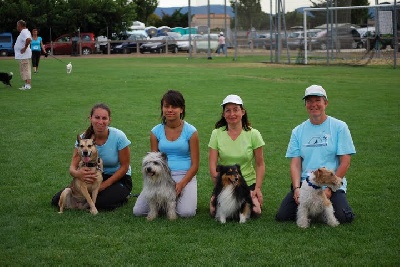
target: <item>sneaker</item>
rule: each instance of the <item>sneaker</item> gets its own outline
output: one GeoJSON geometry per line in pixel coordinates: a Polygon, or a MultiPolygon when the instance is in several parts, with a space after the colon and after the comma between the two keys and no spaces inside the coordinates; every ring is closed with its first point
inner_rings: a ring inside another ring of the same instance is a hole
{"type": "Polygon", "coordinates": [[[30,90],[31,88],[31,86],[25,85],[21,87],[20,86],[19,90],[30,90]]]}

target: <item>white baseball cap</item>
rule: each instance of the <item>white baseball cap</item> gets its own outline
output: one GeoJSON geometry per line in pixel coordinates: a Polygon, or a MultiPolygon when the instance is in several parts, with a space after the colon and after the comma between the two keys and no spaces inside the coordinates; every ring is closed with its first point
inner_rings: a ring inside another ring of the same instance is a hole
{"type": "Polygon", "coordinates": [[[224,35],[224,33],[222,32],[220,32],[220,35],[224,35]]]}
{"type": "Polygon", "coordinates": [[[232,103],[240,105],[243,105],[243,102],[241,98],[237,95],[228,95],[223,101],[221,105],[222,106],[228,103],[232,103]]]}
{"type": "Polygon", "coordinates": [[[308,96],[322,96],[328,99],[326,92],[323,88],[322,86],[318,85],[312,85],[307,88],[306,88],[304,97],[302,98],[304,99],[308,96]]]}

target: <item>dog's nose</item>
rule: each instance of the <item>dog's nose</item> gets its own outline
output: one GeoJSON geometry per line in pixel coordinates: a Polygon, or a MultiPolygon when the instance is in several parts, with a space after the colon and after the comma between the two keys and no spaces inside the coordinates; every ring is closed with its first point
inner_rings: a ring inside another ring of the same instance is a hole
{"type": "Polygon", "coordinates": [[[152,170],[152,168],[151,167],[147,167],[146,170],[146,172],[151,172],[152,170]]]}
{"type": "Polygon", "coordinates": [[[88,154],[88,151],[84,151],[81,153],[85,156],[88,156],[89,152],[88,154]]]}

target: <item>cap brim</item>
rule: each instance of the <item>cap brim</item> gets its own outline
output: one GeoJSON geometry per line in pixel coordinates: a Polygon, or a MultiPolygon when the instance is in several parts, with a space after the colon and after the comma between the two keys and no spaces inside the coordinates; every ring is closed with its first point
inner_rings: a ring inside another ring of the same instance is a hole
{"type": "Polygon", "coordinates": [[[306,97],[311,96],[316,96],[327,97],[325,95],[316,93],[312,93],[314,94],[309,94],[303,97],[302,99],[304,100],[306,97]]]}
{"type": "Polygon", "coordinates": [[[231,103],[231,104],[242,105],[244,104],[242,103],[233,102],[229,101],[229,102],[222,103],[221,106],[231,103]]]}

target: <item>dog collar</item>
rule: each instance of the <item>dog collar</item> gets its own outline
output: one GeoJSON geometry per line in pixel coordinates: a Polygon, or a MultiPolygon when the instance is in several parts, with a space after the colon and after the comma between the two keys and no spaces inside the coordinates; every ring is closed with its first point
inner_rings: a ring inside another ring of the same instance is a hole
{"type": "Polygon", "coordinates": [[[100,163],[100,158],[98,158],[97,162],[89,162],[85,163],[84,161],[83,165],[86,167],[95,167],[102,172],[103,171],[99,163],[100,163]]]}
{"type": "Polygon", "coordinates": [[[96,167],[99,165],[95,162],[87,162],[89,163],[84,163],[84,166],[87,167],[96,167]]]}
{"type": "Polygon", "coordinates": [[[309,177],[307,177],[306,180],[307,184],[315,189],[319,189],[322,187],[313,184],[309,181],[309,177]]]}

